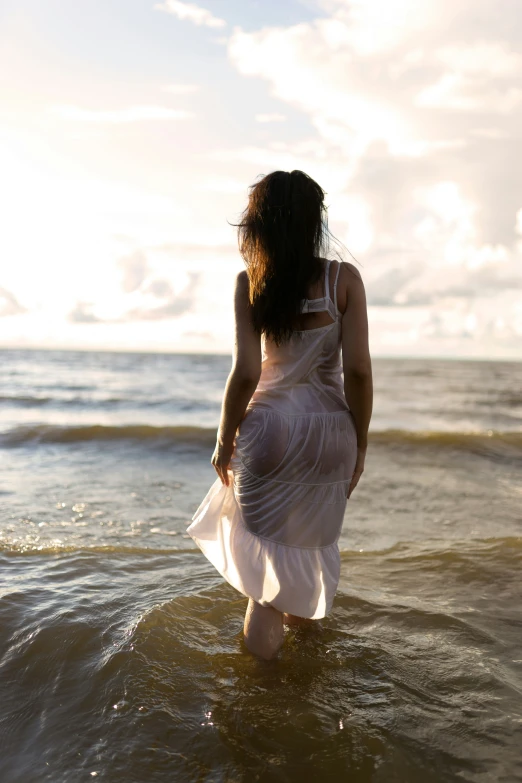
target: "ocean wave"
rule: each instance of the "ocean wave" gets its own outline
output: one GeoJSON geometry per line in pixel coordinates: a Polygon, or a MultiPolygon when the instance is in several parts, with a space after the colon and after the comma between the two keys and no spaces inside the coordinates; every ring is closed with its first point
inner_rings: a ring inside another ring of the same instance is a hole
{"type": "MultiPolygon", "coordinates": [[[[84,442],[133,440],[164,445],[193,444],[205,447],[212,446],[216,438],[216,428],[184,425],[162,427],[142,424],[106,425],[58,425],[41,423],[15,426],[0,433],[0,447],[13,447],[28,444],[51,443],[62,444],[84,442]]],[[[370,444],[386,446],[418,446],[447,447],[466,450],[505,446],[522,450],[522,432],[502,431],[467,432],[451,431],[412,431],[396,429],[387,429],[368,433],[370,444]]]]}
{"type": "MultiPolygon", "coordinates": [[[[161,427],[144,424],[105,425],[101,424],[78,425],[38,424],[23,424],[0,432],[0,446],[5,447],[44,443],[76,443],[94,441],[113,441],[130,440],[157,443],[162,445],[191,444],[200,445],[204,447],[214,445],[217,429],[213,427],[200,427],[184,425],[161,427]]],[[[371,444],[386,446],[402,445],[444,447],[468,450],[496,445],[522,449],[522,432],[503,432],[492,430],[481,432],[421,431],[389,429],[369,432],[369,440],[371,444]]]]}
{"type": "Polygon", "coordinates": [[[49,396],[17,395],[0,395],[0,403],[12,403],[17,405],[34,407],[47,404],[53,401],[53,398],[49,396]]]}
{"type": "MultiPolygon", "coordinates": [[[[88,409],[111,407],[134,407],[138,409],[157,407],[168,407],[173,405],[173,399],[172,394],[166,394],[157,398],[137,399],[131,396],[88,397],[83,395],[65,396],[41,395],[0,395],[0,406],[5,404],[6,407],[22,407],[37,408],[42,406],[57,407],[61,408],[66,407],[88,409]]],[[[180,406],[186,406],[195,410],[207,410],[213,408],[219,408],[219,403],[205,400],[196,400],[188,396],[183,396],[178,394],[175,399],[175,405],[180,406]]],[[[94,387],[66,387],[62,386],[59,391],[63,392],[70,389],[83,388],[92,394],[94,387]]]]}
{"type": "Polygon", "coordinates": [[[491,444],[504,444],[522,448],[522,432],[490,430],[477,432],[457,431],[414,431],[394,429],[388,429],[369,433],[369,439],[373,442],[385,445],[390,445],[403,443],[408,444],[438,445],[468,448],[475,446],[491,444]]]}
{"type": "Polygon", "coordinates": [[[9,556],[26,555],[81,554],[105,554],[128,555],[143,555],[147,556],[158,555],[188,554],[199,553],[199,548],[195,546],[183,548],[155,547],[137,547],[121,545],[87,545],[56,543],[51,542],[38,544],[27,541],[10,541],[0,539],[0,554],[9,556]]]}
{"type": "MultiPolygon", "coordinates": [[[[522,559],[522,536],[504,536],[446,540],[433,539],[419,542],[399,541],[385,548],[373,549],[340,549],[341,560],[349,560],[353,558],[381,557],[390,562],[404,562],[419,563],[425,561],[450,561],[463,556],[489,556],[501,553],[512,555],[517,560],[522,559]]],[[[44,542],[37,544],[32,541],[0,539],[0,554],[11,556],[24,555],[83,554],[146,555],[199,554],[201,549],[194,545],[183,547],[153,547],[106,544],[82,545],[78,543],[66,543],[44,542]]]]}
{"type": "Polygon", "coordinates": [[[385,548],[379,549],[360,549],[356,550],[340,549],[341,559],[349,559],[355,556],[362,557],[380,555],[385,556],[389,562],[399,563],[405,561],[421,563],[427,561],[449,562],[462,557],[472,556],[487,556],[502,553],[510,553],[518,560],[522,559],[522,536],[493,536],[466,538],[456,538],[443,541],[447,546],[441,546],[441,540],[432,538],[421,541],[398,541],[385,548]]]}
{"type": "Polygon", "coordinates": [[[190,443],[205,445],[212,445],[216,437],[216,429],[191,426],[169,426],[163,427],[139,424],[135,425],[69,425],[32,424],[28,425],[20,425],[0,433],[0,446],[5,447],[39,443],[71,443],[97,441],[112,441],[129,440],[149,442],[156,442],[164,444],[190,443]]]}

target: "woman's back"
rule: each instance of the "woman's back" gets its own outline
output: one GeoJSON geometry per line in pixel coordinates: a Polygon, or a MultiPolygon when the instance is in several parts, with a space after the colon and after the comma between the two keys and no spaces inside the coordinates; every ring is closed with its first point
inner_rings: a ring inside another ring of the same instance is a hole
{"type": "Polygon", "coordinates": [[[341,324],[342,314],[337,305],[337,292],[340,264],[325,259],[320,291],[322,295],[311,299],[302,299],[301,312],[305,320],[309,314],[314,314],[311,326],[295,330],[290,338],[279,345],[263,336],[262,341],[262,362],[261,377],[248,407],[267,406],[288,413],[322,412],[348,410],[343,389],[341,357],[341,324]],[[322,324],[316,326],[318,316],[322,324]]]}

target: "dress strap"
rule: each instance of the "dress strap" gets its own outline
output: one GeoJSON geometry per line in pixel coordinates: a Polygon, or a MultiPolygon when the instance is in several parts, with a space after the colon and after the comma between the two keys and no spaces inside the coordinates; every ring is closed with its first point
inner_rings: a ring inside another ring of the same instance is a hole
{"type": "Polygon", "coordinates": [[[331,261],[329,258],[327,261],[325,273],[324,295],[325,298],[328,299],[330,298],[329,291],[329,268],[331,261]]]}
{"type": "Polygon", "coordinates": [[[340,268],[340,262],[337,261],[337,270],[334,282],[333,297],[333,301],[337,312],[340,312],[337,303],[337,299],[336,292],[338,279],[340,268]]]}

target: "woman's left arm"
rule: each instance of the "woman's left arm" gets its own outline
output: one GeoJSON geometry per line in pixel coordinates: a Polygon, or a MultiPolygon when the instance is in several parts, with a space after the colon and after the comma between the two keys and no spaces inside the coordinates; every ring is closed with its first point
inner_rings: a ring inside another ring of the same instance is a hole
{"type": "Polygon", "coordinates": [[[234,294],[235,334],[233,364],[225,389],[215,450],[211,461],[222,482],[229,486],[228,468],[233,451],[236,432],[259,381],[261,373],[261,335],[254,330],[251,317],[251,306],[249,300],[249,284],[247,272],[243,271],[237,275],[234,294]]]}

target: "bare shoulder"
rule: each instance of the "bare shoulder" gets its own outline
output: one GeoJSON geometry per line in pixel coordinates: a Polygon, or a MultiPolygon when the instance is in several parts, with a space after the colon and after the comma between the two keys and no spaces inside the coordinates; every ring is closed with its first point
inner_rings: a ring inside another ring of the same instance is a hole
{"type": "Polygon", "coordinates": [[[246,270],[242,270],[236,274],[235,281],[235,296],[240,300],[249,301],[249,280],[248,275],[246,270]]]}
{"type": "Polygon", "coordinates": [[[342,274],[347,284],[355,278],[357,281],[362,282],[362,278],[360,273],[357,267],[353,264],[349,262],[342,261],[340,265],[341,267],[340,274],[342,274]]]}
{"type": "Polygon", "coordinates": [[[235,279],[236,287],[240,289],[248,289],[249,282],[247,270],[243,270],[238,272],[235,279]]]}
{"type": "Polygon", "coordinates": [[[339,282],[337,296],[338,308],[343,315],[348,311],[348,303],[364,299],[364,286],[360,272],[354,264],[344,261],[340,262],[339,277],[339,282]]]}
{"type": "Polygon", "coordinates": [[[249,309],[250,301],[250,287],[248,275],[246,270],[242,270],[236,274],[235,281],[234,298],[236,310],[237,313],[242,312],[246,313],[249,309]]]}

